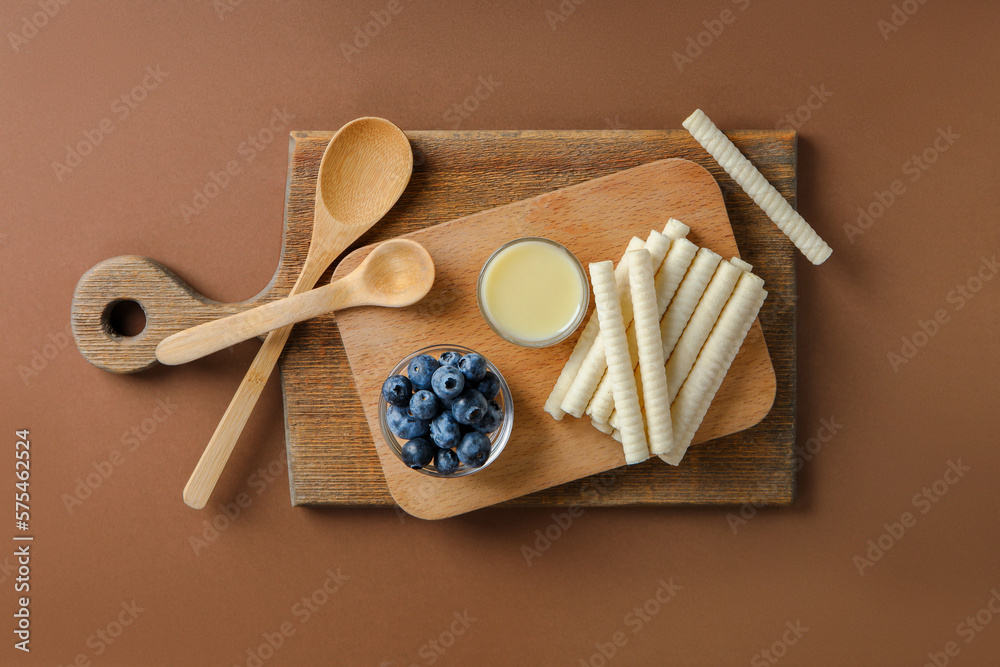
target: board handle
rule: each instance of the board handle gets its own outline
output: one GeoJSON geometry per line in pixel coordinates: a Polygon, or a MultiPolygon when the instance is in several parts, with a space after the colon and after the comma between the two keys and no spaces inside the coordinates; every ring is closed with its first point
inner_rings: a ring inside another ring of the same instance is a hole
{"type": "Polygon", "coordinates": [[[155,350],[160,341],[173,334],[188,328],[251,308],[267,300],[264,296],[270,289],[244,302],[227,304],[205,298],[169,269],[156,261],[144,257],[127,255],[108,259],[94,266],[81,277],[74,292],[71,317],[73,334],[78,348],[85,359],[99,368],[121,374],[143,371],[156,363],[155,350]],[[135,302],[145,314],[145,327],[138,334],[130,336],[116,330],[111,313],[121,302],[135,302]]]}

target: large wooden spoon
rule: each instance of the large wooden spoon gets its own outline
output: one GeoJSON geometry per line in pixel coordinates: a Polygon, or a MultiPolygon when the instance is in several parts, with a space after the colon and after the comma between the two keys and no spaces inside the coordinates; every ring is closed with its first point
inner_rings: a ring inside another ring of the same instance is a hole
{"type": "MultiPolygon", "coordinates": [[[[385,119],[366,117],[349,122],[337,132],[326,149],[319,168],[311,243],[303,268],[290,294],[295,295],[311,289],[328,266],[354,241],[385,215],[402,194],[412,173],[413,159],[409,142],[401,130],[385,119]]],[[[265,340],[195,468],[183,492],[184,503],[196,509],[204,507],[291,332],[291,325],[270,332],[265,340]]]]}
{"type": "Polygon", "coordinates": [[[329,312],[359,306],[406,307],[425,297],[433,285],[435,271],[432,258],[423,246],[409,239],[394,239],[380,244],[373,249],[359,266],[346,276],[325,286],[196,326],[174,334],[161,341],[156,349],[156,358],[165,365],[176,365],[189,362],[262,334],[329,312]]]}

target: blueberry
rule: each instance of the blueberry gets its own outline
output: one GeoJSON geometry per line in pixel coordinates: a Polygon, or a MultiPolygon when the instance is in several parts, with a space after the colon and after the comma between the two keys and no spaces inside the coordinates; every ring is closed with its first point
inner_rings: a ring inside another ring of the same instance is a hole
{"type": "Polygon", "coordinates": [[[439,473],[446,474],[450,474],[456,471],[460,463],[458,457],[452,449],[438,449],[434,458],[436,468],[439,473]]]}
{"type": "Polygon", "coordinates": [[[488,405],[486,400],[481,393],[473,389],[466,389],[454,402],[451,408],[454,417],[460,424],[474,424],[480,421],[486,413],[488,405]]]}
{"type": "Polygon", "coordinates": [[[418,469],[430,463],[434,457],[436,449],[430,441],[423,437],[419,437],[409,440],[402,448],[402,458],[405,464],[414,469],[418,469]]]}
{"type": "Polygon", "coordinates": [[[430,421],[420,419],[410,413],[409,409],[393,405],[389,405],[387,412],[387,423],[390,430],[396,436],[407,440],[428,435],[430,426],[430,421]]]}
{"type": "Polygon", "coordinates": [[[437,398],[434,393],[428,390],[420,390],[411,397],[409,404],[409,409],[412,414],[419,419],[426,420],[432,419],[437,415],[440,410],[441,406],[437,398]]]}
{"type": "Polygon", "coordinates": [[[439,362],[433,357],[426,354],[418,356],[411,360],[408,366],[408,373],[409,379],[413,386],[419,389],[430,389],[432,375],[440,366],[439,362]]]}
{"type": "Polygon", "coordinates": [[[458,459],[463,463],[471,467],[478,467],[484,464],[490,455],[491,444],[489,439],[485,434],[474,432],[464,436],[456,451],[458,459]]]}
{"type": "Polygon", "coordinates": [[[483,433],[491,433],[499,429],[503,422],[504,413],[496,401],[490,399],[485,415],[473,426],[476,431],[483,433]]]}
{"type": "Polygon", "coordinates": [[[393,375],[386,379],[382,387],[382,395],[389,404],[400,406],[408,406],[412,390],[412,386],[410,381],[407,377],[400,375],[393,375]]]}
{"type": "MultiPolygon", "coordinates": [[[[477,432],[473,425],[461,425],[461,438],[470,433],[477,432]]],[[[461,439],[460,437],[459,441],[460,443],[461,439]]]]}
{"type": "MultiPolygon", "coordinates": [[[[482,355],[473,352],[465,355],[461,358],[458,365],[463,374],[468,382],[472,383],[476,383],[483,379],[487,371],[486,359],[482,355]]],[[[412,381],[412,372],[410,375],[412,381]]]]}
{"type": "Polygon", "coordinates": [[[440,366],[455,366],[457,367],[462,355],[458,351],[445,351],[439,358],[440,366]]]}
{"type": "Polygon", "coordinates": [[[452,448],[457,446],[461,440],[462,436],[462,431],[460,426],[450,411],[445,411],[440,414],[431,422],[430,431],[431,438],[436,445],[441,448],[452,448]]]}
{"type": "Polygon", "coordinates": [[[497,395],[500,389],[500,381],[497,375],[491,371],[487,371],[484,377],[475,387],[487,400],[494,399],[497,395]]]}
{"type": "Polygon", "coordinates": [[[434,372],[431,382],[431,387],[434,393],[440,398],[455,398],[462,392],[465,386],[465,380],[464,376],[458,368],[454,366],[442,366],[434,372]]]}

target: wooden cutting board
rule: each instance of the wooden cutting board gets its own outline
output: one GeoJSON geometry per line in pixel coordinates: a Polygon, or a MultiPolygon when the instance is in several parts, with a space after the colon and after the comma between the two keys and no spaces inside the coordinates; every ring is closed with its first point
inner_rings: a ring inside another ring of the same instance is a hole
{"type": "MultiPolygon", "coordinates": [[[[688,160],[671,159],[658,161],[406,235],[424,246],[435,260],[436,283],[424,300],[411,308],[355,308],[338,314],[338,324],[389,489],[397,503],[407,512],[424,519],[446,518],[619,467],[625,464],[620,444],[591,427],[588,419],[565,418],[557,423],[542,408],[578,336],[545,349],[527,349],[508,343],[492,332],[479,313],[475,286],[482,265],[498,247],[515,238],[538,235],[564,244],[585,264],[620,257],[631,236],[646,237],[650,229],[662,230],[672,216],[691,226],[690,240],[727,258],[739,254],[719,187],[710,173],[688,160]],[[500,369],[510,386],[514,401],[514,425],[510,440],[498,460],[480,473],[455,479],[432,478],[407,468],[392,453],[379,431],[378,406],[381,384],[404,355],[431,344],[454,343],[480,351],[500,369]]],[[[755,323],[694,440],[694,445],[752,427],[768,413],[775,395],[775,375],[759,325],[755,323]]],[[[353,271],[372,248],[367,246],[344,258],[333,275],[335,279],[353,271]]]]}
{"type": "MultiPolygon", "coordinates": [[[[685,131],[407,131],[416,158],[412,179],[396,206],[354,246],[360,247],[665,158],[686,158],[706,168],[718,181],[741,256],[765,279],[769,295],[759,316],[777,380],[775,402],[765,418],[753,427],[691,449],[679,469],[654,461],[564,484],[506,501],[507,505],[641,505],[738,503],[789,504],[794,499],[795,367],[795,285],[792,245],[685,131]]],[[[158,341],[176,331],[287,295],[306,257],[311,231],[316,178],[322,154],[333,132],[292,132],[290,144],[282,250],[274,277],[257,296],[235,305],[210,301],[157,261],[135,256],[114,257],[93,267],[81,279],[74,293],[72,315],[74,337],[80,352],[92,363],[111,372],[137,372],[156,364],[153,352],[158,341]],[[119,336],[108,323],[109,308],[120,300],[135,300],[146,312],[146,329],[132,338],[119,336]]],[[[291,498],[293,505],[393,506],[333,314],[296,325],[281,361],[291,498]]],[[[788,200],[795,204],[795,133],[781,131],[741,131],[726,133],[788,200]]],[[[212,433],[205,432],[175,446],[200,449],[212,433]]],[[[248,234],[278,221],[240,221],[240,229],[248,234]]],[[[227,479],[244,479],[246,471],[226,471],[220,489],[227,479]]]]}
{"type": "MultiPolygon", "coordinates": [[[[750,428],[692,448],[678,469],[653,461],[592,476],[505,501],[505,505],[572,505],[589,506],[754,503],[776,505],[791,504],[795,491],[793,444],[795,429],[795,288],[793,246],[685,130],[662,131],[445,131],[407,132],[416,157],[413,176],[398,205],[358,243],[366,245],[665,158],[687,158],[707,169],[719,184],[741,256],[764,278],[770,294],[759,316],[777,381],[774,403],[765,418],[750,428]]],[[[327,316],[296,326],[282,364],[292,504],[393,505],[334,317],[327,316]]],[[[286,211],[285,261],[293,266],[302,259],[312,213],[312,199],[319,162],[331,132],[294,132],[286,211]]],[[[782,131],[739,131],[726,134],[793,205],[795,191],[795,133],[782,131]]]]}

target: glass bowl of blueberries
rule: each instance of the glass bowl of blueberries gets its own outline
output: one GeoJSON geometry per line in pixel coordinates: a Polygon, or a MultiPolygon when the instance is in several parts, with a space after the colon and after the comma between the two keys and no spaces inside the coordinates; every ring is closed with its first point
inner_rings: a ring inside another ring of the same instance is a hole
{"type": "Polygon", "coordinates": [[[459,345],[450,344],[427,347],[408,355],[393,368],[383,385],[379,400],[379,420],[383,436],[393,453],[407,466],[422,473],[437,477],[458,477],[474,473],[487,467],[498,457],[509,439],[513,425],[513,402],[507,383],[498,369],[481,354],[459,345]]]}

